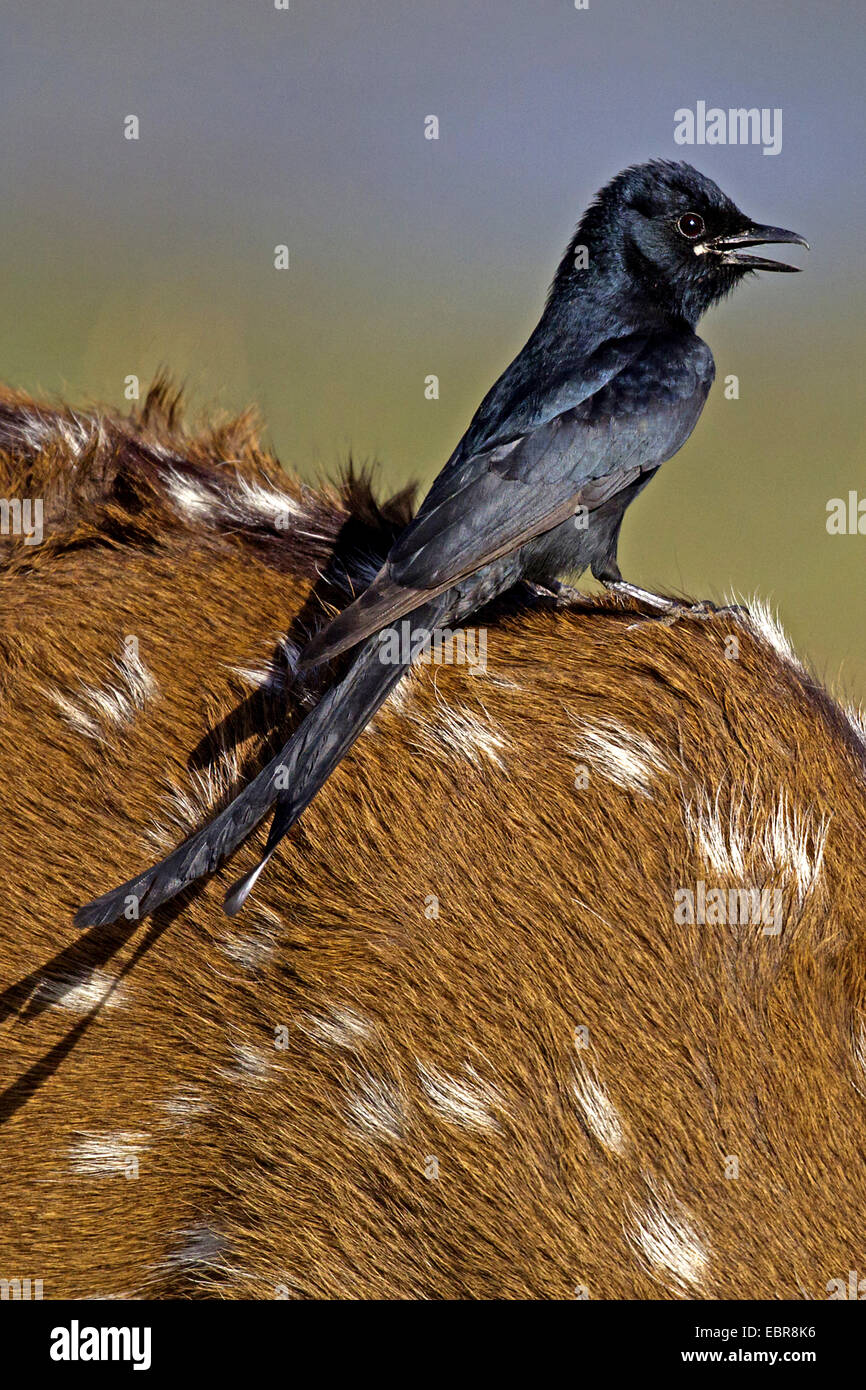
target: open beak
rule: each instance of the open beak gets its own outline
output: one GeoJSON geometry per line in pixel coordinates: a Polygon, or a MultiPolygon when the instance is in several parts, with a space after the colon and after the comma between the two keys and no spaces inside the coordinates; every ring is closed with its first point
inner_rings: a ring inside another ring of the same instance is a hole
{"type": "Polygon", "coordinates": [[[705,243],[707,249],[721,253],[721,263],[741,266],[746,268],[782,272],[799,272],[800,267],[758,256],[738,253],[740,248],[769,244],[786,243],[798,244],[809,250],[809,243],[800,235],[788,230],[771,226],[753,225],[740,232],[715,238],[705,243]]]}

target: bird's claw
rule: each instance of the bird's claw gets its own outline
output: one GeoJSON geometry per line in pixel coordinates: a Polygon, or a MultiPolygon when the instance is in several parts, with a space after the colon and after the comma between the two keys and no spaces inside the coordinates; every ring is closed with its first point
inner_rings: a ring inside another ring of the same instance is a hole
{"type": "Polygon", "coordinates": [[[731,615],[738,619],[750,617],[748,608],[743,605],[717,605],[708,600],[700,600],[693,604],[684,604],[672,602],[670,608],[662,614],[649,616],[629,626],[628,631],[652,622],[665,627],[670,627],[683,618],[696,618],[700,620],[706,620],[716,617],[731,615]]]}
{"type": "Polygon", "coordinates": [[[707,600],[702,600],[692,605],[682,606],[681,615],[692,616],[700,618],[709,618],[729,615],[738,618],[750,618],[749,609],[743,605],[717,605],[707,600]]]}
{"type": "Polygon", "coordinates": [[[530,587],[537,596],[544,598],[553,598],[559,607],[579,604],[585,606],[592,602],[591,597],[579,589],[556,580],[552,580],[549,585],[531,584],[530,587]]]}

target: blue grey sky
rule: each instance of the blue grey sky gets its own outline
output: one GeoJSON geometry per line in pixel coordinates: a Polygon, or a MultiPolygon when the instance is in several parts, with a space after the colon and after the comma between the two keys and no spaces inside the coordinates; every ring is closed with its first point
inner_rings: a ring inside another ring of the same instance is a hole
{"type": "Polygon", "coordinates": [[[124,376],[168,367],[197,407],[260,407],[266,433],[286,465],[305,473],[334,470],[347,451],[382,458],[384,481],[434,476],[487,388],[521,345],[537,317],[551,274],[581,210],[599,186],[624,165],[653,156],[691,159],[755,218],[793,227],[813,243],[802,276],[756,278],[703,324],[720,372],[741,376],[741,400],[727,405],[715,392],[694,439],[628,513],[622,547],[635,579],[718,594],[733,586],[768,593],[827,675],[866,691],[864,537],[826,537],[825,501],[862,484],[863,234],[864,208],[862,76],[866,66],[866,18],[853,3],[590,0],[584,11],[569,0],[448,0],[408,5],[387,0],[295,0],[279,11],[271,0],[7,0],[0,18],[0,128],[5,192],[0,211],[7,274],[0,334],[0,375],[14,386],[121,405],[124,376]],[[718,107],[782,108],[782,150],[774,157],[753,146],[677,147],[674,113],[699,101],[718,107]],[[289,245],[291,270],[274,271],[273,247],[289,245]],[[440,400],[424,401],[426,374],[440,377],[440,400]],[[140,140],[123,140],[123,120],[138,115],[140,140]],[[424,117],[439,118],[440,140],[424,140],[424,117]]]}

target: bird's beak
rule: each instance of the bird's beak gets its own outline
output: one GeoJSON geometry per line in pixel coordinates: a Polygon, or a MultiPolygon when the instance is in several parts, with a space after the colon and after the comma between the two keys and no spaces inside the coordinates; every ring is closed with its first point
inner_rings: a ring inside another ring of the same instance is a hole
{"type": "Polygon", "coordinates": [[[782,272],[798,272],[800,267],[762,257],[738,253],[739,248],[768,244],[785,243],[799,244],[809,250],[809,244],[802,236],[786,229],[762,225],[751,225],[742,231],[708,240],[705,244],[707,250],[721,253],[721,263],[741,266],[745,268],[782,272]]]}

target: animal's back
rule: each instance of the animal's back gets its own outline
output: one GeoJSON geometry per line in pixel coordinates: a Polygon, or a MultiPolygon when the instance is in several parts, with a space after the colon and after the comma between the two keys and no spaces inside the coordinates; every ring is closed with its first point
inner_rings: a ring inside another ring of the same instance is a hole
{"type": "Polygon", "coordinates": [[[0,1276],[43,1279],[44,1296],[367,1297],[820,1297],[861,1258],[864,1234],[866,876],[863,730],[805,674],[768,620],[650,623],[607,600],[585,607],[503,605],[462,639],[463,664],[422,665],[381,712],[311,807],[244,915],[230,922],[220,910],[226,881],[253,860],[256,847],[153,919],[79,934],[70,923],[73,906],[178,839],[219,805],[277,743],[315,689],[287,686],[283,635],[297,648],[344,581],[363,585],[406,518],[405,501],[380,514],[359,485],[342,496],[305,491],[262,459],[246,424],[190,440],[154,397],[143,427],[42,410],[12,399],[0,418],[7,495],[37,487],[46,501],[43,545],[6,540],[0,594],[0,727],[8,805],[0,824],[3,895],[0,1276]]]}

